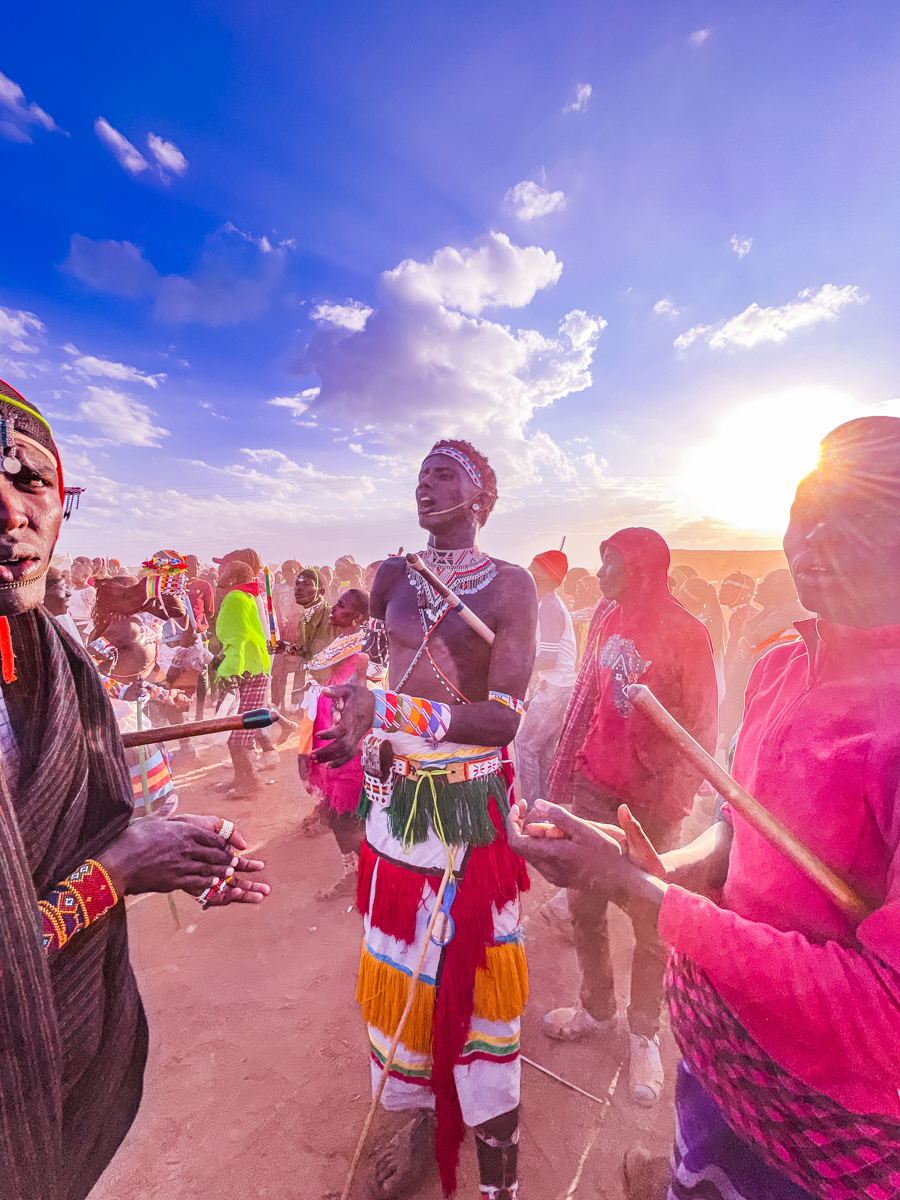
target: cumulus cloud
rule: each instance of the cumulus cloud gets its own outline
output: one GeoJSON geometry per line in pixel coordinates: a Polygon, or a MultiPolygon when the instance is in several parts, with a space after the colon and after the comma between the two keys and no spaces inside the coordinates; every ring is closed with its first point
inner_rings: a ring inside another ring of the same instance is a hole
{"type": "Polygon", "coordinates": [[[689,35],[688,39],[691,44],[698,47],[704,44],[711,34],[711,30],[707,28],[695,31],[689,35]]]}
{"type": "Polygon", "coordinates": [[[550,192],[533,181],[523,181],[507,191],[505,198],[519,219],[527,222],[566,208],[567,200],[562,191],[550,192]]]}
{"type": "Polygon", "coordinates": [[[592,85],[588,83],[578,83],[576,86],[576,96],[575,100],[569,103],[564,107],[563,112],[582,112],[586,109],[588,101],[592,93],[592,85]]]}
{"type": "Polygon", "coordinates": [[[137,148],[122,134],[101,116],[94,123],[95,132],[100,140],[110,151],[126,172],[134,177],[149,169],[149,163],[137,148]]]}
{"type": "Polygon", "coordinates": [[[31,339],[33,333],[42,334],[46,332],[43,324],[35,314],[22,310],[14,310],[0,306],[0,343],[15,352],[33,354],[38,352],[38,348],[31,339]]]}
{"type": "Polygon", "coordinates": [[[178,147],[172,142],[166,140],[150,132],[147,139],[148,146],[160,167],[179,176],[183,176],[187,170],[189,165],[188,161],[178,147]]]}
{"type": "Polygon", "coordinates": [[[730,239],[730,245],[739,258],[742,258],[751,251],[753,239],[746,237],[742,238],[735,234],[730,239]]]}
{"type": "Polygon", "coordinates": [[[95,241],[78,234],[72,236],[66,270],[92,288],[132,299],[153,298],[155,318],[163,321],[197,323],[213,326],[232,324],[260,314],[267,308],[270,293],[283,274],[285,251],[282,247],[273,248],[265,238],[257,239],[238,230],[230,222],[208,237],[196,269],[190,276],[176,274],[161,276],[139,248],[127,241],[95,241]]]}
{"type": "Polygon", "coordinates": [[[51,116],[34,103],[27,104],[22,88],[0,72],[0,135],[8,140],[23,143],[32,142],[31,130],[34,126],[48,131],[61,131],[51,116]]]}
{"type": "Polygon", "coordinates": [[[680,310],[676,308],[671,297],[665,297],[654,304],[653,311],[655,314],[676,316],[680,314],[680,310]]]}
{"type": "Polygon", "coordinates": [[[751,348],[766,342],[782,343],[794,332],[812,327],[824,321],[835,321],[845,305],[866,302],[857,287],[849,285],[840,287],[828,283],[817,291],[806,289],[800,293],[797,300],[778,307],[760,308],[755,302],[741,313],[729,320],[712,325],[698,325],[676,338],[673,345],[681,353],[698,340],[704,341],[713,349],[734,348],[751,348]]]}
{"type": "Polygon", "coordinates": [[[111,389],[91,385],[87,388],[90,398],[81,402],[78,407],[79,419],[92,421],[100,430],[106,444],[144,447],[160,447],[160,438],[170,436],[170,431],[153,424],[151,417],[155,415],[150,408],[129,396],[111,389]]]}
{"type": "Polygon", "coordinates": [[[320,304],[310,312],[309,319],[318,322],[326,322],[338,327],[354,332],[361,332],[374,309],[358,301],[349,300],[345,305],[325,303],[320,304]]]}
{"type": "Polygon", "coordinates": [[[102,376],[125,382],[140,382],[157,390],[159,383],[166,379],[165,372],[152,375],[141,372],[137,368],[110,360],[89,355],[82,355],[74,345],[68,344],[62,348],[73,358],[72,367],[84,376],[102,376]]]}
{"type": "Polygon", "coordinates": [[[563,267],[549,250],[514,246],[504,234],[491,233],[466,250],[444,247],[427,264],[409,260],[382,274],[379,284],[380,307],[369,317],[363,329],[354,333],[320,324],[296,369],[318,375],[322,385],[314,407],[333,419],[352,422],[390,450],[415,457],[431,439],[461,434],[481,441],[516,479],[533,478],[536,464],[543,462],[564,473],[568,469],[566,457],[545,434],[528,434],[526,426],[537,410],[591,385],[591,359],[606,321],[578,309],[568,313],[559,323],[556,335],[549,338],[534,330],[516,330],[478,316],[486,307],[524,307],[540,289],[556,283],[563,267]]]}
{"type": "Polygon", "coordinates": [[[307,413],[312,402],[319,396],[321,388],[313,387],[305,390],[293,397],[276,397],[268,401],[270,405],[287,409],[295,419],[307,413]]]}

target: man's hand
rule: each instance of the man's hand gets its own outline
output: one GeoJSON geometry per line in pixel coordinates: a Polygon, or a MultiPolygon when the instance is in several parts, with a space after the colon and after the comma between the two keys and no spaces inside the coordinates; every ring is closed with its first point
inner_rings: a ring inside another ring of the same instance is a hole
{"type": "MultiPolygon", "coordinates": [[[[217,880],[233,876],[236,870],[255,871],[262,869],[262,863],[242,859],[216,830],[221,827],[221,817],[180,817],[168,819],[156,817],[143,818],[133,823],[98,857],[119,895],[149,892],[168,892],[179,889],[198,895],[217,880]]],[[[234,844],[238,849],[245,848],[246,844],[242,839],[234,844]]]]}
{"type": "Polygon", "coordinates": [[[345,684],[323,689],[323,694],[333,700],[334,727],[320,734],[321,739],[328,741],[330,745],[316,749],[310,757],[320,763],[326,763],[335,768],[344,765],[352,759],[358,750],[360,740],[372,728],[375,708],[374,695],[365,687],[352,684],[345,684]]]}
{"type": "Polygon", "coordinates": [[[631,858],[631,838],[638,853],[649,863],[642,841],[646,836],[628,812],[635,828],[630,834],[623,830],[582,820],[561,807],[538,799],[531,814],[531,822],[523,828],[526,812],[524,801],[513,805],[506,824],[510,846],[556,886],[580,888],[599,885],[611,893],[623,890],[631,896],[640,896],[660,903],[666,887],[631,858]],[[546,818],[542,823],[533,819],[538,814],[546,818]]]}
{"type": "MultiPolygon", "coordinates": [[[[207,907],[219,907],[234,903],[260,903],[272,891],[268,884],[260,882],[253,882],[244,878],[245,874],[261,871],[266,866],[263,861],[250,859],[235,855],[232,859],[234,874],[228,877],[228,885],[224,892],[213,892],[207,901],[207,907]]],[[[222,826],[222,818],[218,816],[182,814],[168,816],[170,820],[190,823],[217,834],[222,826]]],[[[235,850],[246,850],[247,842],[239,830],[233,829],[228,845],[235,850]]],[[[194,895],[201,894],[195,889],[186,889],[194,895]]]]}

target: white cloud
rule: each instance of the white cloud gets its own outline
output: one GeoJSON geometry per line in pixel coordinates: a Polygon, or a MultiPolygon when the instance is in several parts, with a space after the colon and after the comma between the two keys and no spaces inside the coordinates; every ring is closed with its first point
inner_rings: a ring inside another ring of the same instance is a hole
{"type": "Polygon", "coordinates": [[[741,238],[735,233],[731,238],[729,243],[732,248],[739,258],[742,258],[751,251],[753,239],[747,237],[741,238]]]}
{"type": "Polygon", "coordinates": [[[316,387],[305,390],[293,397],[276,397],[266,402],[271,405],[288,409],[294,418],[298,418],[306,413],[310,405],[320,393],[321,388],[316,387]]]}
{"type": "Polygon", "coordinates": [[[119,163],[130,175],[135,176],[149,169],[149,164],[139,150],[101,116],[93,124],[98,137],[111,152],[119,163]]]}
{"type": "Polygon", "coordinates": [[[674,340],[676,351],[683,352],[696,340],[704,340],[713,349],[737,347],[751,348],[766,342],[783,343],[791,333],[814,326],[822,322],[835,320],[846,305],[865,302],[866,297],[861,296],[857,287],[849,285],[840,287],[828,283],[816,291],[809,289],[800,292],[797,300],[778,307],[761,308],[755,303],[733,318],[716,324],[695,326],[674,340]]]}
{"type": "Polygon", "coordinates": [[[539,290],[556,283],[563,268],[552,253],[537,247],[516,247],[505,235],[492,233],[468,249],[442,248],[427,264],[408,260],[380,276],[379,293],[382,303],[357,334],[320,325],[296,369],[320,375],[321,383],[316,409],[336,420],[353,422],[354,431],[368,430],[370,438],[405,457],[415,458],[435,437],[460,435],[474,438],[498,458],[498,464],[520,482],[535,477],[536,464],[545,463],[561,474],[572,469],[565,455],[544,433],[528,433],[526,427],[537,410],[592,384],[590,368],[597,340],[607,322],[578,309],[559,321],[557,335],[548,338],[536,330],[514,330],[478,316],[489,305],[524,307],[539,290]]]}
{"type": "Polygon", "coordinates": [[[437,251],[430,262],[421,264],[410,258],[382,275],[382,289],[402,304],[442,306],[476,316],[486,307],[497,306],[522,307],[530,303],[537,291],[558,281],[563,267],[553,253],[534,246],[523,248],[512,245],[507,235],[493,232],[476,240],[475,247],[460,250],[447,246],[437,251]]]}
{"type": "Polygon", "coordinates": [[[562,191],[549,192],[534,181],[523,181],[506,192],[505,199],[512,207],[519,220],[528,221],[562,210],[566,207],[567,199],[562,191]]]}
{"type": "Polygon", "coordinates": [[[578,112],[582,112],[586,109],[588,101],[592,93],[592,85],[588,83],[580,83],[576,85],[576,99],[565,106],[563,110],[564,113],[573,111],[578,112]]]}
{"type": "Polygon", "coordinates": [[[0,72],[0,135],[8,140],[23,143],[30,143],[32,139],[30,129],[35,126],[51,131],[62,132],[51,117],[35,103],[27,104],[22,88],[0,72]]]}
{"type": "Polygon", "coordinates": [[[142,447],[159,447],[161,437],[171,436],[169,431],[152,423],[153,411],[142,403],[120,392],[91,385],[86,389],[90,394],[90,399],[82,401],[78,407],[79,418],[90,421],[97,425],[107,442],[116,445],[128,445],[142,447]]]}
{"type": "Polygon", "coordinates": [[[151,375],[142,372],[132,366],[89,355],[80,355],[76,348],[70,345],[63,348],[69,353],[76,355],[72,366],[85,376],[103,376],[123,382],[140,382],[157,390],[160,382],[166,379],[166,373],[151,375]]]}
{"type": "Polygon", "coordinates": [[[138,247],[127,241],[95,241],[78,234],[73,235],[66,269],[86,284],[98,290],[133,299],[153,298],[154,316],[163,321],[198,323],[213,326],[232,324],[260,314],[268,307],[269,294],[282,277],[286,251],[280,247],[274,249],[265,237],[258,239],[239,230],[229,222],[208,237],[196,269],[190,276],[176,275],[160,276],[138,247]]]}
{"type": "Polygon", "coordinates": [[[364,329],[366,322],[373,312],[372,308],[358,301],[349,300],[345,305],[322,303],[310,312],[308,319],[319,322],[327,322],[331,324],[354,332],[358,332],[364,329]]]}
{"type": "Polygon", "coordinates": [[[681,312],[675,306],[671,297],[665,297],[653,305],[653,313],[660,315],[665,315],[678,316],[681,312]]]}
{"type": "Polygon", "coordinates": [[[189,165],[188,161],[178,147],[173,143],[162,138],[152,132],[148,134],[147,143],[150,150],[160,167],[179,176],[183,176],[187,170],[189,165]]]}
{"type": "Polygon", "coordinates": [[[13,352],[33,354],[38,353],[38,347],[31,341],[32,331],[39,334],[46,332],[44,325],[35,314],[22,310],[14,310],[0,306],[0,345],[8,346],[13,352]]]}
{"type": "Polygon", "coordinates": [[[711,34],[711,30],[707,28],[695,31],[691,33],[688,39],[691,44],[698,47],[704,44],[711,34]]]}

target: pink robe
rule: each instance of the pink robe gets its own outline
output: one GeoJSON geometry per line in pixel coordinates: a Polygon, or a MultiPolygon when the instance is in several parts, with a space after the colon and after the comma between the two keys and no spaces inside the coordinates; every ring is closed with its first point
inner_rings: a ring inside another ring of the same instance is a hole
{"type": "MultiPolygon", "coordinates": [[[[333,770],[326,764],[319,764],[310,758],[308,769],[308,781],[310,789],[321,794],[331,807],[338,813],[354,811],[358,805],[363,785],[363,775],[360,756],[358,753],[350,762],[333,770]]],[[[332,700],[322,694],[318,700],[316,718],[313,725],[312,749],[316,749],[327,744],[319,735],[332,727],[332,700]]],[[[359,656],[355,654],[333,666],[328,685],[336,685],[348,682],[354,675],[359,656]]]]}

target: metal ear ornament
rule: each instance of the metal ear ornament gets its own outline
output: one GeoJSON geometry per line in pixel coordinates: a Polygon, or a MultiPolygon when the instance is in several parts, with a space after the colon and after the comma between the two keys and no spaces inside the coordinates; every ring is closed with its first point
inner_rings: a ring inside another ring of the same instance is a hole
{"type": "Polygon", "coordinates": [[[22,470],[22,464],[18,457],[18,453],[14,437],[15,422],[13,417],[0,417],[0,445],[2,445],[2,458],[0,466],[7,475],[16,475],[22,470]]]}

